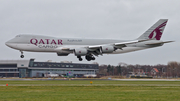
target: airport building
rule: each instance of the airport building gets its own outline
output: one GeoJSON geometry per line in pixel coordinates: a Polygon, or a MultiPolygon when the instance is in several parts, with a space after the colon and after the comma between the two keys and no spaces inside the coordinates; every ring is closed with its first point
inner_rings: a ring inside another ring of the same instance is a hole
{"type": "Polygon", "coordinates": [[[28,77],[44,77],[44,75],[50,72],[56,74],[67,76],[81,77],[86,74],[96,74],[98,72],[99,68],[98,64],[82,64],[78,63],[62,62],[39,62],[33,61],[36,59],[31,59],[29,60],[0,60],[0,77],[21,77],[19,78],[28,77]]]}

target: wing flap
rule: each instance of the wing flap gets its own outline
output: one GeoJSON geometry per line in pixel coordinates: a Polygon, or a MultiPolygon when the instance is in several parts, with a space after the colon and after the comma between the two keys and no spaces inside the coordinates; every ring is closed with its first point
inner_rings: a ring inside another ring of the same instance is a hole
{"type": "Polygon", "coordinates": [[[96,45],[92,46],[88,46],[89,49],[97,49],[101,47],[103,45],[96,45]]]}
{"type": "Polygon", "coordinates": [[[83,48],[88,46],[80,45],[67,45],[65,46],[56,48],[55,50],[59,50],[68,51],[72,51],[77,48],[82,48],[83,46],[83,48]]]}
{"type": "Polygon", "coordinates": [[[139,42],[138,40],[136,40],[132,41],[125,42],[117,43],[113,44],[116,46],[120,46],[128,44],[131,44],[139,42]]]}
{"type": "Polygon", "coordinates": [[[126,47],[126,44],[131,44],[139,42],[138,40],[134,40],[136,41],[131,41],[118,43],[110,44],[100,45],[88,46],[89,49],[97,49],[101,47],[102,46],[108,45],[112,45],[116,47],[116,46],[119,47],[126,47]]]}
{"type": "Polygon", "coordinates": [[[114,47],[121,49],[124,47],[128,47],[125,45],[129,44],[133,44],[139,42],[138,40],[134,40],[134,41],[123,42],[119,43],[116,43],[115,42],[114,47]]]}

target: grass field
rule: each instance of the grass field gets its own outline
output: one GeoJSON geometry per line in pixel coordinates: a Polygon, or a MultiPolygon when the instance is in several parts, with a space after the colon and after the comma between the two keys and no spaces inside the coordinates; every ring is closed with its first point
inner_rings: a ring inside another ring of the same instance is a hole
{"type": "Polygon", "coordinates": [[[0,81],[0,101],[6,101],[10,100],[17,101],[51,101],[87,101],[85,100],[92,101],[179,101],[180,99],[180,82],[178,81],[113,81],[105,80],[97,81],[99,80],[94,80],[92,85],[91,85],[89,80],[81,80],[61,81],[54,80],[50,81],[0,81]],[[9,86],[4,86],[8,83],[9,86]]]}

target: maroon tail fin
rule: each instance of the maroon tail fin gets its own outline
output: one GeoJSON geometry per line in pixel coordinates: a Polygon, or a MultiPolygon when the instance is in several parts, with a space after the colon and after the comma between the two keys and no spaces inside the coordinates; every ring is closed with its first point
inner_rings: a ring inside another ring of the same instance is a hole
{"type": "Polygon", "coordinates": [[[161,19],[157,22],[150,28],[144,33],[143,32],[143,36],[142,34],[138,39],[149,39],[160,40],[163,33],[165,27],[167,23],[168,19],[161,19]]]}

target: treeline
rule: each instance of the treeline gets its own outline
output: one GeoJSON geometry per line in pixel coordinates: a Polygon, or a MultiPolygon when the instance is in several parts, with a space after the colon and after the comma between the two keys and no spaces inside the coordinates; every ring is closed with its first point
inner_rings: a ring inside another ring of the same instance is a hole
{"type": "Polygon", "coordinates": [[[167,71],[167,75],[173,77],[173,78],[176,77],[180,77],[180,63],[175,61],[171,61],[173,62],[169,62],[167,68],[168,66],[167,71]]]}
{"type": "Polygon", "coordinates": [[[166,65],[159,64],[157,65],[129,65],[125,63],[120,63],[116,66],[110,65],[100,65],[99,68],[99,75],[106,76],[126,76],[127,74],[134,73],[135,75],[142,74],[150,76],[154,76],[167,77],[171,77],[175,78],[176,77],[180,77],[180,63],[173,61],[172,62],[168,62],[168,64],[166,65]],[[155,73],[153,71],[153,68],[155,68],[159,71],[155,73]]]}

